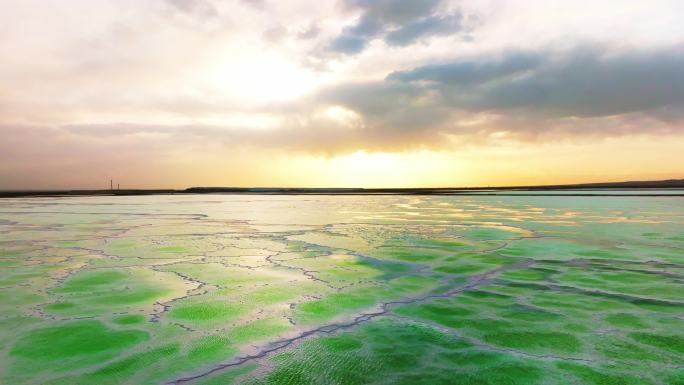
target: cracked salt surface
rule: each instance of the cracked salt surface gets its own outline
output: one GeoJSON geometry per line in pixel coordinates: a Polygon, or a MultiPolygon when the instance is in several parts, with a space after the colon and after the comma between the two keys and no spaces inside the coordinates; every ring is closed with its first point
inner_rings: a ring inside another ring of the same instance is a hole
{"type": "Polygon", "coordinates": [[[0,383],[29,384],[98,383],[212,384],[449,383],[461,377],[465,383],[558,384],[573,383],[670,384],[681,380],[684,349],[684,209],[680,198],[479,196],[443,197],[389,196],[320,197],[270,196],[238,197],[218,195],[207,201],[206,196],[93,197],[16,199],[0,200],[0,383]]]}

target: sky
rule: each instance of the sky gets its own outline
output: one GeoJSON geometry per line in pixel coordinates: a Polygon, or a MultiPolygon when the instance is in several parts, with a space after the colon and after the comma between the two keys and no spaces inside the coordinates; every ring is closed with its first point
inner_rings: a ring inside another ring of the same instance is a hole
{"type": "Polygon", "coordinates": [[[123,188],[182,188],[194,186],[332,187],[443,187],[517,185],[684,178],[684,1],[674,0],[224,0],[0,0],[0,189],[51,189],[108,188],[110,179],[123,188]]]}

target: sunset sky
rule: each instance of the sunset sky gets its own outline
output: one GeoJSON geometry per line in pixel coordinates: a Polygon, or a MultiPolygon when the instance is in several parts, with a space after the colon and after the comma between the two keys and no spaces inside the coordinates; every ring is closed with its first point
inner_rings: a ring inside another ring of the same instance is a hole
{"type": "Polygon", "coordinates": [[[0,0],[0,189],[107,188],[111,178],[123,188],[181,188],[193,186],[386,187],[477,186],[684,178],[684,0],[606,0],[602,1],[502,0],[453,1],[445,0],[232,0],[0,0]]]}

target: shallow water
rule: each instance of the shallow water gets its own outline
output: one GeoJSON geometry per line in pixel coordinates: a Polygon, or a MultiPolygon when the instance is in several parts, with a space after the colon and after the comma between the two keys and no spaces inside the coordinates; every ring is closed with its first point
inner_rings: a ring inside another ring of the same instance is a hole
{"type": "Polygon", "coordinates": [[[684,384],[684,199],[677,197],[449,196],[267,196],[191,195],[173,196],[0,199],[0,384],[231,384],[684,384]]]}
{"type": "Polygon", "coordinates": [[[629,196],[655,196],[684,195],[684,188],[672,188],[664,189],[650,188],[628,189],[607,189],[573,189],[551,190],[495,190],[469,191],[468,194],[504,195],[576,195],[607,196],[621,195],[629,196]]]}

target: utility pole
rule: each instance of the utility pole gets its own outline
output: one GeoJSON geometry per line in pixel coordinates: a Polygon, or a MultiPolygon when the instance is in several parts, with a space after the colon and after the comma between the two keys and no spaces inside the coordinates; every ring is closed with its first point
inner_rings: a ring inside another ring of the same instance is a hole
{"type": "Polygon", "coordinates": [[[113,180],[110,179],[110,190],[113,190],[113,180]]]}
{"type": "Polygon", "coordinates": [[[117,185],[117,190],[120,190],[120,187],[118,182],[117,185]]]}

